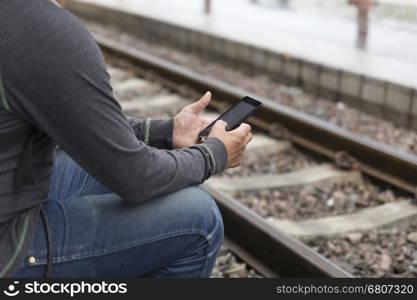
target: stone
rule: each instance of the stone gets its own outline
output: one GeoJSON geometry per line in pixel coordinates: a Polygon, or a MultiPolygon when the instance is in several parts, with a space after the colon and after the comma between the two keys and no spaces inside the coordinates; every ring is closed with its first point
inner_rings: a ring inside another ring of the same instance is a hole
{"type": "Polygon", "coordinates": [[[413,233],[409,233],[407,236],[407,240],[412,243],[417,244],[417,232],[411,232],[413,233]]]}
{"type": "Polygon", "coordinates": [[[417,275],[417,267],[413,266],[410,266],[409,268],[410,272],[411,272],[416,275],[417,275]]]}
{"type": "Polygon", "coordinates": [[[382,254],[381,259],[381,263],[380,261],[379,267],[384,271],[388,271],[391,267],[392,262],[392,258],[388,255],[386,254],[382,254]]]}
{"type": "Polygon", "coordinates": [[[343,110],[347,107],[346,106],[344,102],[338,102],[337,105],[337,109],[339,110],[343,110]]]}
{"type": "Polygon", "coordinates": [[[334,206],[335,202],[333,198],[331,198],[327,200],[326,203],[327,206],[332,207],[334,206]]]}
{"type": "Polygon", "coordinates": [[[353,233],[348,233],[346,236],[347,240],[353,245],[355,245],[362,241],[363,235],[363,234],[359,232],[351,232],[353,233]]]}

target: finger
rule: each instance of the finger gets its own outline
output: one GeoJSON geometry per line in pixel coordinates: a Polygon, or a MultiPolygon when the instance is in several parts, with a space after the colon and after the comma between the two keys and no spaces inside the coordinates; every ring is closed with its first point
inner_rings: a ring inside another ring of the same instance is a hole
{"type": "Polygon", "coordinates": [[[205,128],[206,127],[216,120],[216,118],[200,118],[202,122],[202,128],[205,128]]]}
{"type": "Polygon", "coordinates": [[[245,148],[246,146],[252,139],[252,134],[250,134],[252,133],[248,134],[245,138],[244,142],[245,148]]]}
{"type": "Polygon", "coordinates": [[[216,128],[221,128],[225,130],[227,125],[227,123],[226,122],[222,120],[219,120],[214,124],[213,129],[216,128]]]}
{"type": "Polygon", "coordinates": [[[244,137],[244,141],[247,142],[245,141],[250,142],[252,139],[252,133],[251,132],[247,133],[244,137]]]}
{"type": "Polygon", "coordinates": [[[239,126],[242,127],[244,131],[248,133],[252,130],[251,126],[247,123],[243,123],[239,126]]]}
{"type": "Polygon", "coordinates": [[[205,143],[204,142],[208,139],[205,137],[201,138],[197,141],[197,144],[205,143]]]}
{"type": "Polygon", "coordinates": [[[241,164],[240,160],[238,160],[233,163],[233,167],[239,167],[241,164]]]}
{"type": "Polygon", "coordinates": [[[233,130],[235,132],[239,134],[244,135],[248,134],[251,130],[251,126],[250,125],[246,123],[242,123],[240,126],[233,130]]]}
{"type": "Polygon", "coordinates": [[[231,162],[230,163],[230,168],[234,168],[239,166],[239,162],[237,161],[233,161],[231,162]]]}
{"type": "Polygon", "coordinates": [[[198,114],[202,112],[207,106],[209,103],[211,99],[211,92],[208,91],[197,101],[185,107],[184,110],[194,114],[198,114]]]}

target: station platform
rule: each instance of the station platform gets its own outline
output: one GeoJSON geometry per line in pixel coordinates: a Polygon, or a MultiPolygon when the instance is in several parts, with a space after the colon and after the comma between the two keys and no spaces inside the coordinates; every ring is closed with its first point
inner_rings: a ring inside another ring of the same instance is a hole
{"type": "Polygon", "coordinates": [[[354,21],[355,8],[341,7],[340,15],[330,14],[333,7],[327,8],[310,7],[308,13],[288,11],[269,6],[254,5],[247,0],[212,1],[212,11],[210,15],[204,15],[203,10],[203,0],[78,0],[82,2],[90,2],[170,23],[224,38],[249,44],[262,48],[286,54],[311,62],[380,80],[412,88],[417,88],[417,41],[414,37],[417,25],[410,24],[396,25],[379,24],[371,28],[367,51],[356,49],[355,45],[356,31],[356,25],[354,21]]]}

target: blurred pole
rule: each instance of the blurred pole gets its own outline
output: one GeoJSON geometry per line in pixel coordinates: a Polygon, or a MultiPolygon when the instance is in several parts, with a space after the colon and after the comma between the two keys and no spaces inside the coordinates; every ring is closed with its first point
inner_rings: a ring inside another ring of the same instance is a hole
{"type": "Polygon", "coordinates": [[[211,0],[205,0],[204,11],[205,14],[209,15],[211,12],[211,0]]]}
{"type": "Polygon", "coordinates": [[[289,6],[289,0],[280,0],[279,3],[279,5],[283,8],[288,8],[289,6]]]}
{"type": "Polygon", "coordinates": [[[65,7],[67,0],[55,0],[60,6],[65,7]]]}
{"type": "Polygon", "coordinates": [[[365,49],[367,44],[368,33],[369,25],[369,14],[371,7],[377,3],[377,0],[348,0],[350,4],[356,5],[357,9],[357,21],[358,25],[357,40],[357,47],[361,49],[365,49]]]}

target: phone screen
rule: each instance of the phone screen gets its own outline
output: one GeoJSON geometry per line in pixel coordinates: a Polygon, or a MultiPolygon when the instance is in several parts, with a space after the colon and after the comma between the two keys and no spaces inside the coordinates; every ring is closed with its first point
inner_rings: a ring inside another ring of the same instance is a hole
{"type": "Polygon", "coordinates": [[[236,128],[247,118],[251,115],[261,106],[261,102],[248,97],[245,97],[234,106],[229,109],[202,131],[199,135],[202,139],[208,136],[215,122],[220,119],[224,121],[228,124],[225,130],[232,130],[236,128]]]}
{"type": "Polygon", "coordinates": [[[251,112],[254,108],[254,106],[245,102],[241,101],[235,106],[234,106],[232,110],[228,110],[222,117],[221,119],[225,121],[228,125],[226,130],[231,130],[235,128],[230,128],[230,126],[236,127],[240,125],[239,123],[241,122],[242,118],[245,118],[247,114],[251,112]]]}

